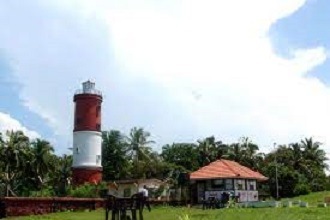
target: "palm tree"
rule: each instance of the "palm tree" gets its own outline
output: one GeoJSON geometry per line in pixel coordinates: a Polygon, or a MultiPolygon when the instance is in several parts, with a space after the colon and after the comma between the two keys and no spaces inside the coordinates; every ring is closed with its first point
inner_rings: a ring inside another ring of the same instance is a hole
{"type": "Polygon", "coordinates": [[[72,162],[73,158],[72,155],[68,155],[64,154],[61,158],[60,156],[60,162],[59,164],[61,176],[62,181],[63,181],[68,185],[72,184],[71,183],[72,171],[72,162]]]}
{"type": "Polygon", "coordinates": [[[102,132],[102,136],[103,140],[102,145],[102,155],[103,177],[106,180],[115,180],[123,178],[129,176],[129,171],[130,165],[128,161],[128,144],[125,139],[123,134],[119,131],[115,130],[107,131],[102,132]]]}
{"type": "Polygon", "coordinates": [[[292,154],[291,152],[291,157],[292,157],[290,162],[292,166],[295,170],[301,170],[299,171],[303,172],[307,169],[308,169],[305,165],[305,163],[302,148],[301,144],[297,143],[293,143],[288,146],[290,147],[292,154]]]}
{"type": "Polygon", "coordinates": [[[258,168],[259,166],[259,164],[262,160],[264,156],[262,153],[258,153],[259,148],[257,144],[255,144],[247,137],[243,137],[240,139],[241,143],[242,159],[242,163],[245,165],[250,167],[251,168],[258,168]]]}
{"type": "Polygon", "coordinates": [[[221,142],[223,141],[218,141],[217,144],[217,154],[216,159],[229,158],[230,146],[227,144],[221,142]]]}
{"type": "Polygon", "coordinates": [[[53,187],[54,191],[57,196],[66,196],[68,188],[71,184],[72,170],[71,171],[72,161],[72,155],[68,155],[64,154],[63,156],[59,157],[55,155],[53,155],[53,160],[56,161],[56,168],[54,172],[51,172],[51,183],[53,187]]]}
{"type": "Polygon", "coordinates": [[[170,145],[168,144],[163,146],[161,156],[163,161],[166,163],[182,167],[188,171],[192,171],[196,170],[199,166],[199,155],[197,147],[197,145],[193,143],[174,143],[170,145]]]}
{"type": "Polygon", "coordinates": [[[151,151],[151,147],[148,145],[155,143],[154,141],[150,140],[149,141],[150,135],[151,136],[149,132],[146,131],[142,128],[137,128],[135,127],[131,129],[129,137],[127,137],[128,143],[130,147],[130,149],[132,153],[134,164],[135,162],[136,173],[137,177],[139,172],[138,173],[139,160],[142,159],[146,160],[150,160],[150,159],[149,155],[151,151]]]}
{"type": "Polygon", "coordinates": [[[1,142],[0,155],[2,159],[3,165],[3,169],[1,173],[2,179],[6,188],[5,193],[7,197],[11,195],[16,196],[15,189],[19,187],[17,180],[22,173],[24,173],[25,163],[27,162],[25,157],[28,151],[29,147],[29,138],[21,131],[6,131],[6,137],[1,142]]]}
{"type": "Polygon", "coordinates": [[[228,159],[233,160],[239,163],[242,161],[243,155],[243,154],[240,143],[234,143],[229,146],[228,157],[228,159]]]}
{"type": "Polygon", "coordinates": [[[53,162],[52,153],[54,152],[54,148],[51,146],[49,142],[44,140],[38,139],[36,139],[36,140],[32,142],[32,151],[33,157],[32,162],[32,166],[34,174],[35,182],[39,189],[43,186],[45,182],[45,178],[47,178],[47,174],[51,171],[55,171],[55,165],[53,162]]]}
{"type": "Polygon", "coordinates": [[[323,145],[319,142],[314,142],[312,138],[313,137],[309,138],[305,138],[305,139],[301,141],[302,145],[303,150],[304,148],[303,154],[306,160],[310,161],[309,162],[314,164],[323,168],[327,168],[328,167],[325,163],[326,160],[328,160],[324,151],[320,149],[320,146],[323,145]]]}
{"type": "Polygon", "coordinates": [[[198,146],[200,165],[203,166],[207,165],[216,159],[217,159],[218,155],[218,151],[217,146],[222,142],[216,142],[215,138],[213,135],[202,140],[198,140],[198,146]]]}
{"type": "Polygon", "coordinates": [[[56,171],[57,175],[56,185],[53,185],[56,190],[57,188],[57,193],[59,196],[63,196],[67,195],[67,192],[68,188],[71,184],[72,170],[71,171],[72,161],[72,155],[68,155],[64,154],[63,156],[58,158],[59,163],[58,164],[56,171]]]}
{"type": "Polygon", "coordinates": [[[304,160],[304,164],[306,167],[306,176],[311,185],[312,191],[317,191],[323,188],[323,184],[321,180],[319,179],[324,180],[325,175],[324,174],[324,169],[328,169],[328,165],[324,162],[328,159],[324,150],[320,149],[321,143],[319,142],[314,142],[312,138],[305,138],[305,139],[301,141],[302,147],[304,149],[303,154],[304,160]]]}

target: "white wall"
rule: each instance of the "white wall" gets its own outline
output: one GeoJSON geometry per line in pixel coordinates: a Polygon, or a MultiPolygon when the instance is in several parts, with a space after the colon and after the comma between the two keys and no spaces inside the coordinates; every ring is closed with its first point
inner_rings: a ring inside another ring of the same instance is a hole
{"type": "Polygon", "coordinates": [[[239,202],[245,202],[258,201],[258,191],[241,190],[236,190],[235,192],[235,196],[239,196],[239,202]]]}
{"type": "Polygon", "coordinates": [[[235,193],[235,196],[239,196],[239,202],[245,202],[258,201],[258,191],[240,190],[224,190],[222,191],[205,191],[205,199],[208,200],[211,196],[216,198],[219,199],[220,199],[223,192],[226,192],[231,194],[235,193]]]}
{"type": "MultiPolygon", "coordinates": [[[[220,199],[223,192],[232,193],[230,194],[235,193],[235,196],[239,196],[239,201],[242,202],[254,201],[258,201],[258,192],[256,188],[256,180],[244,179],[234,179],[234,187],[230,184],[227,185],[231,188],[233,189],[227,189],[223,188],[223,189],[213,187],[212,184],[211,180],[206,180],[205,183],[205,190],[204,187],[204,183],[200,182],[197,182],[198,203],[202,201],[201,198],[205,197],[206,201],[210,196],[220,199]]],[[[226,183],[227,179],[224,179],[224,183],[227,187],[226,183]]]]}
{"type": "Polygon", "coordinates": [[[77,131],[73,133],[73,163],[72,167],[101,167],[101,153],[102,141],[101,132],[89,131],[77,131]]]}

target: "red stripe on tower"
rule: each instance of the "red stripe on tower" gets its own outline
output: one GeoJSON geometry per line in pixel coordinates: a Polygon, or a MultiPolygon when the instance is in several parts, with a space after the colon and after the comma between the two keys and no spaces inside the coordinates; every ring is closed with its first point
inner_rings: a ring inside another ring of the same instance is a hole
{"type": "Polygon", "coordinates": [[[75,108],[74,119],[73,142],[73,162],[72,166],[73,176],[73,185],[80,185],[86,183],[98,183],[102,180],[101,147],[102,143],[101,124],[101,110],[102,96],[101,92],[95,89],[95,83],[88,81],[83,83],[83,90],[78,90],[74,96],[75,108]]]}

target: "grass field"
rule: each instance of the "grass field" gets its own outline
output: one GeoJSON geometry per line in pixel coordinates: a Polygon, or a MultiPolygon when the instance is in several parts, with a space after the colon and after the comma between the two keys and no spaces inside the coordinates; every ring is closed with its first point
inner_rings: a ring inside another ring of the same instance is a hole
{"type": "MultiPolygon", "coordinates": [[[[157,208],[149,212],[145,212],[145,220],[178,220],[188,214],[190,220],[214,220],[218,219],[229,220],[326,220],[330,219],[330,208],[301,208],[297,207],[291,208],[271,208],[255,209],[251,208],[247,209],[240,209],[236,208],[228,209],[206,210],[196,209],[161,207],[163,208],[157,208]]],[[[12,220],[16,219],[19,220],[104,220],[104,213],[102,209],[94,212],[75,212],[59,213],[43,216],[35,216],[15,218],[9,218],[12,220]]],[[[185,220],[187,219],[183,218],[181,219],[185,220]]]]}
{"type": "Polygon", "coordinates": [[[325,200],[323,199],[326,197],[330,197],[330,191],[324,191],[326,192],[321,192],[311,193],[308,195],[301,196],[293,198],[287,199],[282,199],[285,200],[292,200],[290,201],[296,200],[300,200],[306,202],[307,202],[312,205],[314,205],[325,200]]]}
{"type": "MultiPolygon", "coordinates": [[[[330,220],[330,207],[324,208],[311,207],[307,208],[294,207],[290,208],[235,208],[225,209],[205,210],[194,208],[189,209],[187,208],[161,207],[157,207],[150,212],[146,211],[144,212],[145,220],[180,220],[180,216],[182,220],[214,220],[218,219],[227,220],[330,220]],[[189,216],[189,218],[184,218],[185,216],[189,216]]],[[[94,212],[73,212],[57,213],[44,216],[36,216],[13,218],[9,218],[12,220],[104,220],[104,210],[99,210],[94,212]]],[[[290,199],[291,200],[299,200],[309,202],[312,206],[323,200],[325,196],[330,196],[330,192],[322,192],[320,193],[314,193],[306,196],[302,196],[290,199]]]]}

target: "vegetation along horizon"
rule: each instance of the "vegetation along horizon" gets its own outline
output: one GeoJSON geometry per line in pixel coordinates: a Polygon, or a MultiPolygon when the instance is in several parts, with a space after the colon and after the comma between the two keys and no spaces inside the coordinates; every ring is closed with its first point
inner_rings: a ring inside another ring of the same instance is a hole
{"type": "MultiPolygon", "coordinates": [[[[193,171],[214,161],[222,158],[235,161],[260,172],[269,178],[268,182],[260,187],[274,198],[276,194],[275,181],[275,172],[276,166],[278,171],[279,194],[281,198],[288,198],[300,195],[307,195],[312,192],[320,192],[330,189],[330,180],[325,171],[328,167],[325,151],[320,148],[322,144],[311,138],[306,138],[297,142],[279,145],[273,151],[266,153],[261,152],[257,144],[247,137],[240,138],[236,143],[225,143],[212,136],[206,137],[191,143],[173,143],[162,146],[162,152],[154,151],[156,143],[151,138],[151,134],[143,129],[134,127],[127,136],[119,130],[102,131],[103,140],[102,151],[103,181],[109,181],[133,178],[156,178],[170,181],[173,188],[180,187],[179,173],[193,171]]],[[[0,190],[1,196],[63,196],[86,197],[98,197],[95,187],[73,188],[71,184],[71,171],[72,155],[56,155],[49,141],[41,139],[30,140],[22,131],[8,131],[0,136],[0,155],[2,159],[0,163],[0,190]]],[[[263,209],[232,209],[210,210],[171,208],[158,208],[150,213],[146,212],[146,219],[167,219],[217,219],[221,216],[225,219],[280,219],[321,219],[330,219],[329,208],[321,208],[263,209]]],[[[25,217],[21,219],[76,219],[76,215],[80,219],[94,219],[103,218],[103,210],[95,212],[56,213],[51,215],[25,217]]]]}

